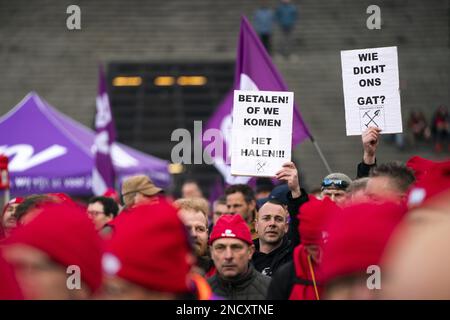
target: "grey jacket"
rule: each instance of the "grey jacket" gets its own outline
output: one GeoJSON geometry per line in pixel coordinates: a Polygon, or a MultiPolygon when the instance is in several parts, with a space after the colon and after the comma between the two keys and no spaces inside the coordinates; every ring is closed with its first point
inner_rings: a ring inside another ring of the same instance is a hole
{"type": "Polygon", "coordinates": [[[220,277],[218,273],[207,280],[210,285],[214,294],[229,300],[265,300],[271,278],[260,273],[250,264],[247,273],[238,277],[238,278],[231,280],[226,280],[220,277]]]}

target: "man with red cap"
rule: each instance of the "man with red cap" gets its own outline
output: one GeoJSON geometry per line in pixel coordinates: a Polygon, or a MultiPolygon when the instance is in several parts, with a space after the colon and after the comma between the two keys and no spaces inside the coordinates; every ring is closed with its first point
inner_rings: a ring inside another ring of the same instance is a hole
{"type": "Polygon", "coordinates": [[[26,299],[86,299],[92,296],[100,286],[102,281],[101,259],[102,253],[102,243],[92,223],[84,212],[76,207],[63,204],[50,203],[41,206],[41,212],[25,226],[19,226],[6,241],[2,252],[4,257],[13,267],[21,289],[26,299]]]}
{"type": "Polygon", "coordinates": [[[2,213],[0,222],[0,240],[4,238],[4,237],[8,237],[13,229],[15,228],[17,224],[17,220],[15,216],[15,212],[18,205],[23,202],[24,199],[20,197],[16,197],[16,198],[11,199],[5,206],[2,213]]]}
{"type": "Polygon", "coordinates": [[[270,282],[270,278],[256,271],[250,262],[255,249],[252,240],[250,230],[242,217],[238,214],[232,215],[226,214],[219,218],[211,233],[209,242],[211,255],[217,270],[216,274],[207,280],[208,281],[214,293],[227,299],[234,300],[261,300],[265,299],[270,282]]]}
{"type": "Polygon", "coordinates": [[[18,225],[26,225],[36,217],[42,211],[42,207],[50,203],[55,203],[53,204],[62,203],[72,206],[76,206],[72,200],[67,200],[69,196],[62,194],[51,194],[39,195],[31,195],[25,198],[17,207],[15,212],[15,216],[17,220],[18,225]],[[67,197],[66,200],[63,200],[63,196],[67,197]]]}
{"type": "Polygon", "coordinates": [[[300,237],[302,242],[294,249],[293,261],[284,265],[274,274],[267,298],[271,300],[320,300],[322,288],[318,278],[318,267],[321,261],[323,243],[327,240],[325,230],[326,224],[331,216],[337,214],[339,208],[329,197],[319,200],[311,195],[309,201],[302,205],[298,217],[300,221],[299,228],[300,237]]]}
{"type": "Polygon", "coordinates": [[[344,208],[340,214],[332,219],[327,229],[329,236],[327,242],[324,246],[320,280],[325,284],[325,299],[348,299],[369,299],[376,298],[380,293],[382,278],[380,264],[386,246],[396,228],[403,218],[406,212],[406,206],[394,203],[387,202],[378,204],[370,203],[362,203],[344,208]]]}
{"type": "Polygon", "coordinates": [[[102,298],[107,299],[169,300],[174,299],[210,299],[212,293],[206,281],[201,276],[192,274],[190,272],[194,259],[187,231],[177,213],[176,209],[163,198],[159,202],[139,205],[129,209],[129,213],[117,217],[115,225],[115,231],[111,239],[106,243],[106,251],[102,261],[103,269],[106,275],[102,298]]]}

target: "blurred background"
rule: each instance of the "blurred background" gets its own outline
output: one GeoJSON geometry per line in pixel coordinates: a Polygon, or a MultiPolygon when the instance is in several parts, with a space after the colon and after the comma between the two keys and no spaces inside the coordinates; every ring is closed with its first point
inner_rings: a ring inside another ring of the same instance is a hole
{"type": "MultiPolygon", "coordinates": [[[[177,142],[170,142],[172,130],[186,128],[193,132],[193,120],[207,121],[233,84],[235,56],[241,15],[246,15],[253,23],[254,11],[263,5],[274,8],[279,1],[220,0],[181,0],[37,1],[8,1],[0,0],[0,69],[3,75],[0,84],[0,115],[7,113],[30,91],[35,91],[58,110],[93,129],[99,64],[103,64],[106,70],[108,91],[115,120],[119,141],[152,155],[169,160],[172,148],[177,142]],[[67,30],[67,6],[77,4],[81,10],[81,30],[67,30]]],[[[272,36],[272,58],[294,95],[304,120],[319,144],[333,171],[341,171],[355,178],[357,164],[362,158],[361,137],[346,137],[340,55],[341,50],[375,47],[398,46],[398,54],[404,135],[383,137],[377,156],[379,162],[398,160],[405,161],[414,154],[433,159],[449,158],[449,149],[435,150],[432,140],[414,143],[408,138],[408,118],[413,110],[422,111],[429,123],[439,105],[449,106],[449,6],[447,0],[412,1],[404,0],[375,1],[357,0],[298,0],[293,2],[298,8],[298,19],[293,30],[291,54],[284,57],[280,51],[282,38],[280,28],[274,25],[272,36]],[[376,3],[381,9],[381,30],[370,30],[366,27],[367,7],[376,3]]],[[[293,159],[300,168],[303,183],[310,188],[316,187],[327,173],[311,142],[307,140],[294,149],[293,159]]],[[[174,175],[172,191],[177,194],[179,182],[190,177],[199,181],[207,196],[212,185],[220,175],[212,165],[187,165],[182,173],[174,175]]]]}

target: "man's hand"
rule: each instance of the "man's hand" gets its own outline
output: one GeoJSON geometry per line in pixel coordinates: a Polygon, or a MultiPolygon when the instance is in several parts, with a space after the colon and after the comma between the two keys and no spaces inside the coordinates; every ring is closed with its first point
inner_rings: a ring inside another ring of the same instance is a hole
{"type": "Polygon", "coordinates": [[[379,143],[379,140],[381,129],[374,127],[369,127],[369,128],[365,130],[362,134],[362,141],[364,152],[363,158],[363,162],[368,165],[371,165],[375,163],[376,155],[376,150],[379,143]]]}
{"type": "Polygon", "coordinates": [[[297,198],[301,196],[301,192],[298,177],[298,172],[296,167],[294,163],[292,162],[288,162],[284,164],[283,163],[282,169],[276,173],[276,177],[278,180],[287,182],[289,188],[292,194],[292,198],[297,198]]]}

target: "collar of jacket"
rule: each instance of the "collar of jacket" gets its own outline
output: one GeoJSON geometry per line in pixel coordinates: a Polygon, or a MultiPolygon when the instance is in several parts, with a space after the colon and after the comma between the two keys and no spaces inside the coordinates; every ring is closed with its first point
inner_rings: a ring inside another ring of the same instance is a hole
{"type": "Polygon", "coordinates": [[[224,287],[246,287],[251,280],[254,272],[257,272],[254,268],[252,264],[249,263],[247,272],[236,277],[237,278],[230,279],[226,279],[222,278],[218,273],[217,275],[219,283],[224,287]]]}
{"type": "Polygon", "coordinates": [[[214,265],[214,263],[209,255],[207,255],[203,256],[197,257],[197,264],[195,264],[205,272],[203,273],[207,273],[214,265]]]}
{"type": "Polygon", "coordinates": [[[254,254],[273,255],[277,254],[277,253],[286,249],[291,245],[291,241],[288,239],[287,234],[283,237],[281,245],[277,248],[273,250],[269,253],[268,254],[262,253],[260,251],[260,247],[259,240],[258,238],[254,240],[253,241],[253,242],[255,246],[255,252],[254,254]]]}

